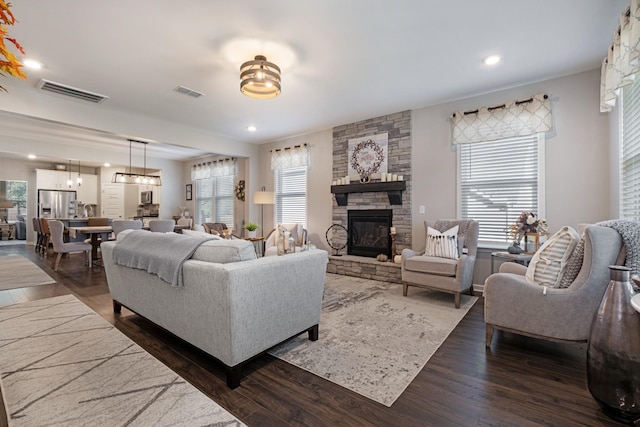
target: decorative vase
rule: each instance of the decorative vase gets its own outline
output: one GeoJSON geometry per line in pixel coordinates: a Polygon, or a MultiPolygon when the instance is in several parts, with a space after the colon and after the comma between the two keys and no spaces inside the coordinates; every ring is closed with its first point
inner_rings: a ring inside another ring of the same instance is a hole
{"type": "Polygon", "coordinates": [[[589,390],[594,398],[609,417],[624,423],[632,423],[640,421],[640,315],[632,308],[630,300],[634,293],[629,279],[630,269],[622,266],[610,266],[610,282],[594,318],[592,325],[587,354],[587,373],[589,390]]]}
{"type": "Polygon", "coordinates": [[[522,253],[522,249],[517,241],[513,241],[513,244],[507,248],[508,253],[513,254],[518,254],[522,253]]]}
{"type": "Polygon", "coordinates": [[[256,238],[257,234],[257,230],[247,230],[247,237],[250,238],[256,238]]]}

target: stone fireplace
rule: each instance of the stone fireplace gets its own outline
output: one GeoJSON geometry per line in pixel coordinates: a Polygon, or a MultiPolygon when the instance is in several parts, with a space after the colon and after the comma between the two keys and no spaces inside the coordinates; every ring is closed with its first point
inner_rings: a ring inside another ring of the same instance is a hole
{"type": "Polygon", "coordinates": [[[375,257],[380,254],[384,254],[391,258],[391,250],[390,227],[392,226],[393,212],[390,208],[380,210],[348,210],[348,254],[352,255],[376,258],[375,257]]]}
{"type": "MultiPolygon", "coordinates": [[[[340,198],[334,197],[332,212],[332,223],[344,226],[349,231],[354,227],[349,222],[349,212],[354,211],[362,211],[369,210],[390,212],[389,226],[396,227],[396,251],[399,255],[404,248],[411,248],[411,188],[412,184],[411,163],[411,111],[404,111],[333,128],[333,181],[348,175],[349,162],[348,147],[350,139],[372,136],[383,133],[388,133],[387,172],[404,177],[402,182],[387,182],[353,183],[357,177],[353,177],[350,185],[342,186],[341,194],[333,193],[340,198]]],[[[373,239],[379,243],[386,239],[385,248],[377,247],[367,253],[352,254],[351,239],[349,239],[347,256],[330,256],[327,272],[396,282],[400,282],[400,266],[392,262],[379,262],[374,258],[381,253],[391,256],[389,229],[372,228],[371,230],[357,231],[359,237],[372,232],[373,239]]],[[[365,228],[371,225],[361,224],[365,228]]],[[[356,248],[357,253],[362,248],[356,248]]]]}

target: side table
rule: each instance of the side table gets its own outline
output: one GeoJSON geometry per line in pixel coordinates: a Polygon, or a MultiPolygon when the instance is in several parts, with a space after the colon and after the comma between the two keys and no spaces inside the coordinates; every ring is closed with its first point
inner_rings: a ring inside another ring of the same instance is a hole
{"type": "Polygon", "coordinates": [[[263,243],[264,237],[257,237],[253,238],[244,238],[244,240],[247,240],[253,243],[258,257],[262,257],[263,255],[263,243]]]}
{"type": "Polygon", "coordinates": [[[532,254],[526,254],[522,253],[518,254],[513,254],[506,252],[491,252],[491,274],[495,273],[495,265],[494,261],[497,259],[506,261],[519,263],[527,267],[533,256],[532,254]]]}

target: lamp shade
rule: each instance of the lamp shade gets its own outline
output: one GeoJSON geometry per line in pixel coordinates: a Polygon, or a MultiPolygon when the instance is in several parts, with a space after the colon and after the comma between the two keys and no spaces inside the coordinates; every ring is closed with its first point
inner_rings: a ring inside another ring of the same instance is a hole
{"type": "Polygon", "coordinates": [[[267,204],[274,204],[274,193],[269,191],[255,191],[254,194],[253,198],[254,204],[264,205],[267,204]]]}
{"type": "Polygon", "coordinates": [[[0,202],[0,209],[6,209],[13,208],[14,206],[14,202],[5,200],[1,201],[0,202]]]}

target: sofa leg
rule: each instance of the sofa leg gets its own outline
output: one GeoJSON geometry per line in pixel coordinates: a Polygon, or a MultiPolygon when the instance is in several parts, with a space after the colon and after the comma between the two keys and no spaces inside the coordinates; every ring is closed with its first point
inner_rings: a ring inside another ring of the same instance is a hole
{"type": "Polygon", "coordinates": [[[494,331],[494,327],[492,325],[488,324],[486,324],[486,331],[485,344],[486,348],[490,348],[494,331]]]}
{"type": "Polygon", "coordinates": [[[408,284],[405,282],[403,282],[403,296],[407,296],[408,290],[408,284]]]}
{"type": "Polygon", "coordinates": [[[454,301],[456,310],[460,308],[460,304],[461,292],[455,292],[454,301]]]}
{"type": "Polygon", "coordinates": [[[242,366],[243,365],[239,364],[233,367],[226,366],[226,378],[227,386],[232,389],[237,388],[240,384],[241,372],[242,366]]]}
{"type": "Polygon", "coordinates": [[[118,302],[114,300],[113,301],[113,309],[114,313],[118,313],[119,314],[121,313],[122,305],[118,302]]]}
{"type": "Polygon", "coordinates": [[[312,341],[317,341],[319,337],[319,325],[317,324],[309,328],[308,332],[309,340],[312,341]]]}

